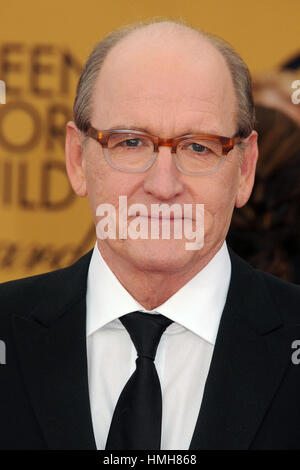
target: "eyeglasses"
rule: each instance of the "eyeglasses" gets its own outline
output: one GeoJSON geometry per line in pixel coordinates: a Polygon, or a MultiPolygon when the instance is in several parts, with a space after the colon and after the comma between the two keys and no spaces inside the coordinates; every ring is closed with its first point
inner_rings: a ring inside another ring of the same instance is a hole
{"type": "Polygon", "coordinates": [[[243,138],[237,137],[226,137],[209,134],[190,135],[186,135],[170,139],[163,139],[138,130],[117,129],[100,131],[91,126],[87,129],[87,135],[97,141],[103,147],[104,155],[108,163],[113,167],[119,170],[127,172],[142,172],[151,167],[157,157],[160,146],[167,146],[171,148],[171,152],[174,156],[176,166],[183,173],[189,175],[205,175],[215,172],[223,163],[229,151],[233,149],[235,145],[241,142],[243,138]]]}

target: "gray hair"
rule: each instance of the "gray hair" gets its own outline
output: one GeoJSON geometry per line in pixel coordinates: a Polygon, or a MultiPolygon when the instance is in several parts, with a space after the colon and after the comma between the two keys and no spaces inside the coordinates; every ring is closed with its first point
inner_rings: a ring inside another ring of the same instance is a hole
{"type": "Polygon", "coordinates": [[[255,117],[254,105],[252,91],[252,82],[249,70],[247,66],[243,60],[228,42],[217,36],[209,33],[204,32],[199,28],[195,28],[185,25],[183,21],[163,20],[154,20],[139,22],[124,26],[108,34],[104,39],[97,43],[87,60],[84,66],[78,82],[76,96],[73,109],[74,119],[76,125],[78,129],[85,133],[87,132],[90,122],[90,117],[92,113],[92,97],[97,77],[108,54],[120,41],[135,31],[152,24],[166,22],[175,27],[179,25],[197,33],[208,40],[222,55],[226,62],[230,71],[238,103],[237,120],[238,125],[236,135],[242,137],[246,137],[250,134],[254,127],[255,117]]]}

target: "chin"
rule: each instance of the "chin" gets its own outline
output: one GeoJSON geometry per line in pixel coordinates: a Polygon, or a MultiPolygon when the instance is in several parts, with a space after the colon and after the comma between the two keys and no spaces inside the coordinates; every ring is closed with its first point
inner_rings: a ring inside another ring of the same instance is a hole
{"type": "Polygon", "coordinates": [[[126,252],[126,258],[139,269],[146,270],[167,272],[174,271],[174,272],[184,270],[195,258],[197,256],[196,251],[186,250],[184,240],[145,240],[139,239],[137,240],[127,240],[126,249],[123,245],[123,257],[126,252]]]}

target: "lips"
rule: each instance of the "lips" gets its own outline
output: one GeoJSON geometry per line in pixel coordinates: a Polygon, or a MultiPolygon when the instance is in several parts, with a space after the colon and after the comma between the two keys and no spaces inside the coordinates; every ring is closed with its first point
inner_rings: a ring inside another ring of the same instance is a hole
{"type": "Polygon", "coordinates": [[[128,212],[128,216],[131,217],[140,217],[147,218],[150,220],[185,220],[192,221],[195,219],[188,217],[186,217],[183,215],[178,216],[172,212],[168,215],[166,216],[160,213],[159,213],[158,217],[157,215],[153,215],[151,214],[151,210],[147,211],[148,210],[139,210],[137,211],[129,207],[128,212]]]}
{"type": "Polygon", "coordinates": [[[164,217],[161,215],[159,215],[159,217],[148,215],[149,220],[150,219],[163,220],[183,220],[183,218],[181,217],[175,217],[171,215],[168,217],[164,217]]]}
{"type": "Polygon", "coordinates": [[[161,213],[158,217],[147,214],[149,215],[145,215],[137,213],[138,214],[134,214],[134,216],[139,217],[147,218],[151,220],[192,220],[191,218],[187,217],[174,217],[173,213],[172,215],[171,213],[170,216],[162,216],[161,213]]]}

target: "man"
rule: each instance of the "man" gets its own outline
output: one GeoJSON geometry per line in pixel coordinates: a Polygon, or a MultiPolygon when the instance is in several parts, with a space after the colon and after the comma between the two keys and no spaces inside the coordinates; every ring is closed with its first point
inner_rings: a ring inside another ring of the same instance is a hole
{"type": "Polygon", "coordinates": [[[76,194],[81,197],[88,196],[98,237],[95,248],[71,267],[43,275],[1,285],[1,339],[6,343],[6,365],[1,367],[1,447],[33,449],[268,449],[300,448],[300,401],[298,397],[300,371],[292,357],[299,334],[300,288],[253,269],[227,248],[225,240],[234,207],[241,207],[247,202],[253,185],[257,155],[257,134],[253,128],[254,119],[250,77],[246,66],[225,42],[174,22],[158,22],[123,29],[112,34],[96,47],[85,66],[79,82],[74,109],[74,121],[67,124],[66,161],[69,178],[76,194]],[[175,234],[169,238],[147,236],[150,232],[141,221],[159,222],[161,230],[166,223],[163,216],[156,218],[149,210],[156,204],[204,207],[204,243],[199,242],[199,249],[186,249],[188,231],[181,237],[175,237],[176,218],[182,223],[189,219],[191,230],[197,226],[196,216],[174,215],[170,222],[175,234]],[[112,218],[116,231],[105,237],[101,228],[105,208],[112,207],[124,217],[119,196],[126,197],[127,205],[140,204],[138,212],[128,212],[127,229],[138,214],[142,236],[129,236],[123,227],[120,234],[120,217],[112,218]],[[146,344],[153,332],[157,343],[146,344]]]}

